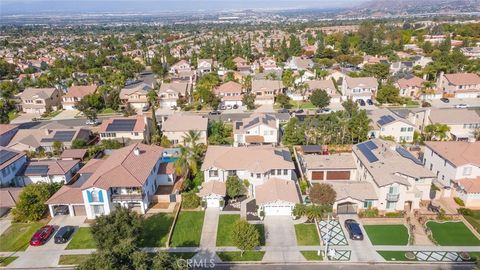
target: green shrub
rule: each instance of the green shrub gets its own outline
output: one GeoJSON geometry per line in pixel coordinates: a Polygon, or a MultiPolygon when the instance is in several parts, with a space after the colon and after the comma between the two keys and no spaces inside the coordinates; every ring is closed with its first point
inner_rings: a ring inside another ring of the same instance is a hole
{"type": "Polygon", "coordinates": [[[398,212],[389,212],[385,214],[385,217],[394,218],[399,218],[404,216],[404,212],[400,211],[398,212]]]}
{"type": "Polygon", "coordinates": [[[360,218],[374,218],[379,216],[379,212],[377,208],[369,208],[359,212],[359,214],[358,214],[360,218]]]}
{"type": "Polygon", "coordinates": [[[461,206],[465,206],[465,205],[464,201],[460,198],[459,197],[455,197],[454,200],[457,204],[461,206]]]}
{"type": "Polygon", "coordinates": [[[308,188],[308,182],[306,180],[302,179],[299,184],[300,185],[300,189],[302,194],[306,194],[306,192],[308,188]]]}
{"type": "Polygon", "coordinates": [[[196,194],[192,192],[190,192],[182,194],[182,206],[187,209],[192,209],[197,208],[200,206],[201,202],[201,198],[196,195],[196,194]]]}
{"type": "Polygon", "coordinates": [[[460,208],[457,210],[459,214],[465,215],[468,216],[472,216],[473,214],[473,210],[466,208],[460,208]]]}

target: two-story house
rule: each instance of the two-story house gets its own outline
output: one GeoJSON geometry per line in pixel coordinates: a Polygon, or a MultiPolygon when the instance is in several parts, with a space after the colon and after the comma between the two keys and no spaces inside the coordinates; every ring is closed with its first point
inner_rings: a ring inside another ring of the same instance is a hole
{"type": "Polygon", "coordinates": [[[114,139],[124,143],[127,143],[131,141],[136,142],[149,141],[150,137],[150,133],[149,122],[148,118],[144,116],[133,116],[126,118],[127,117],[119,118],[111,118],[104,120],[98,128],[98,132],[100,135],[100,140],[105,140],[114,139]]]}
{"type": "Polygon", "coordinates": [[[202,143],[206,145],[207,143],[208,118],[203,117],[199,115],[190,115],[178,113],[169,116],[163,120],[161,129],[163,135],[167,137],[168,139],[173,145],[184,144],[184,139],[189,131],[193,131],[198,133],[200,139],[195,143],[202,143]]]}
{"type": "Polygon", "coordinates": [[[9,124],[0,124],[0,146],[4,146],[8,145],[11,140],[17,132],[18,130],[18,126],[9,124]]]}
{"type": "Polygon", "coordinates": [[[324,183],[327,181],[342,181],[355,180],[357,179],[356,166],[353,157],[351,153],[340,153],[336,154],[327,155],[315,154],[297,154],[298,162],[305,177],[311,184],[320,183],[324,183]]]}
{"type": "Polygon", "coordinates": [[[402,96],[407,97],[418,97],[422,94],[421,91],[423,87],[424,89],[424,84],[425,80],[421,78],[414,76],[409,76],[411,77],[402,78],[398,80],[395,84],[396,87],[400,90],[399,94],[402,96]]]}
{"type": "Polygon", "coordinates": [[[280,93],[283,93],[285,88],[281,80],[252,80],[252,93],[255,94],[255,104],[259,105],[270,104],[275,104],[275,96],[280,93]]]}
{"type": "Polygon", "coordinates": [[[285,68],[288,69],[296,70],[301,71],[312,69],[314,65],[314,63],[311,59],[301,56],[300,57],[292,56],[285,64],[285,68]]]}
{"type": "Polygon", "coordinates": [[[119,95],[124,107],[128,105],[127,104],[133,107],[137,112],[141,113],[144,108],[148,108],[148,92],[152,89],[150,85],[142,82],[122,88],[119,95]]]}
{"type": "Polygon", "coordinates": [[[427,113],[427,124],[436,124],[438,123],[447,125],[450,129],[447,135],[454,140],[475,140],[474,132],[480,127],[480,110],[476,109],[457,109],[454,108],[450,109],[430,109],[427,113]]]}
{"type": "Polygon", "coordinates": [[[400,117],[394,113],[387,109],[378,109],[376,110],[372,110],[366,111],[369,117],[372,121],[372,125],[373,129],[369,131],[369,137],[372,138],[393,137],[396,142],[412,142],[415,128],[414,124],[405,119],[400,117]]]}
{"type": "Polygon", "coordinates": [[[61,96],[62,94],[60,90],[55,88],[32,88],[28,87],[20,95],[22,102],[22,110],[24,113],[37,114],[42,114],[49,111],[57,110],[58,106],[61,105],[61,96]]]}
{"type": "Polygon", "coordinates": [[[204,74],[212,72],[213,68],[213,60],[211,59],[198,59],[197,64],[197,70],[200,76],[204,74]]]}
{"type": "Polygon", "coordinates": [[[255,198],[260,198],[257,204],[266,215],[290,215],[293,208],[299,201],[296,180],[295,168],[289,150],[285,148],[279,148],[268,146],[244,147],[218,146],[209,146],[206,153],[201,169],[203,171],[205,180],[200,191],[200,194],[208,207],[221,207],[222,203],[221,194],[217,194],[218,191],[223,191],[223,186],[229,176],[236,176],[245,183],[248,183],[248,193],[255,198]],[[217,187],[217,192],[215,192],[213,187],[217,187]],[[211,184],[212,180],[218,183],[211,184]]]}
{"type": "Polygon", "coordinates": [[[153,199],[158,187],[162,185],[172,185],[172,179],[166,176],[162,170],[162,164],[168,162],[162,158],[163,154],[163,148],[153,145],[148,145],[137,143],[114,151],[105,159],[92,159],[80,170],[76,177],[75,182],[69,185],[65,185],[46,202],[49,206],[51,217],[55,216],[57,206],[68,206],[71,216],[86,216],[89,220],[101,215],[108,215],[116,207],[128,207],[144,215],[153,199]]]}
{"type": "Polygon", "coordinates": [[[361,99],[365,100],[374,98],[378,89],[378,81],[373,77],[355,77],[344,76],[342,83],[342,95],[355,101],[361,99]]]}
{"type": "Polygon", "coordinates": [[[73,110],[77,101],[78,103],[84,97],[88,95],[94,94],[96,92],[97,86],[95,85],[88,85],[86,86],[74,86],[70,87],[65,95],[63,95],[62,100],[62,105],[63,109],[68,110],[73,110]]]}
{"type": "Polygon", "coordinates": [[[233,105],[242,106],[243,88],[242,84],[233,81],[229,81],[229,82],[224,83],[214,89],[214,93],[221,99],[222,103],[222,105],[227,106],[235,106],[233,105]]]}
{"type": "Polygon", "coordinates": [[[185,60],[180,60],[180,61],[176,63],[170,67],[169,72],[171,74],[177,74],[181,72],[187,72],[192,70],[192,68],[189,63],[185,60]]]}
{"type": "Polygon", "coordinates": [[[237,121],[233,123],[234,146],[249,145],[257,145],[268,144],[277,145],[279,142],[280,133],[279,130],[279,120],[273,115],[268,114],[254,113],[241,121],[237,121]]]}
{"type": "Polygon", "coordinates": [[[177,106],[177,102],[179,98],[186,98],[190,90],[191,85],[187,83],[163,83],[160,87],[158,92],[159,102],[160,108],[168,109],[173,108],[177,106]]]}
{"type": "Polygon", "coordinates": [[[306,99],[308,99],[312,93],[316,90],[323,90],[327,92],[327,93],[330,97],[330,102],[333,103],[340,103],[341,101],[341,96],[338,92],[334,85],[332,80],[328,79],[326,80],[311,80],[305,81],[305,82],[308,87],[304,97],[306,99]]]}
{"type": "Polygon", "coordinates": [[[467,98],[476,98],[480,96],[480,76],[474,73],[456,73],[454,74],[442,74],[438,80],[437,85],[443,93],[444,97],[467,98]]]}
{"type": "Polygon", "coordinates": [[[80,162],[77,160],[43,160],[39,161],[31,161],[26,164],[17,174],[15,180],[17,186],[24,186],[40,182],[51,183],[62,183],[66,184],[70,182],[75,174],[80,168],[80,162]]]}
{"type": "Polygon", "coordinates": [[[27,161],[27,158],[25,153],[1,146],[0,147],[0,187],[9,186],[14,183],[15,176],[22,168],[27,161]]]}

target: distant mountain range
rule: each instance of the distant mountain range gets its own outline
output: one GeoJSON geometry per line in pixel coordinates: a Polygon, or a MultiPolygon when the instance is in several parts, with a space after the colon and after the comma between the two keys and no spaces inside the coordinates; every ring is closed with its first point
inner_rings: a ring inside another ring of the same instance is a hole
{"type": "Polygon", "coordinates": [[[412,14],[443,13],[475,12],[480,12],[480,0],[372,0],[360,4],[348,11],[365,15],[389,15],[412,14]]]}

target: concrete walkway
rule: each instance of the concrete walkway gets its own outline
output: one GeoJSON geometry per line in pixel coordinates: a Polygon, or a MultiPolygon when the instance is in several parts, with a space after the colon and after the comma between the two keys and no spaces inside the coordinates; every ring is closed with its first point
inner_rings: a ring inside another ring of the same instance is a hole
{"type": "Polygon", "coordinates": [[[303,262],[305,259],[298,249],[294,225],[291,217],[287,216],[270,216],[265,218],[264,223],[265,227],[266,247],[266,252],[262,261],[267,262],[287,263],[288,262],[303,262]]]}
{"type": "Polygon", "coordinates": [[[252,197],[248,198],[241,202],[240,208],[240,212],[241,218],[242,218],[246,219],[247,213],[247,203],[248,203],[253,200],[254,200],[254,198],[250,198],[252,197]]]}
{"type": "Polygon", "coordinates": [[[216,254],[216,244],[217,230],[220,212],[220,208],[207,208],[205,212],[204,222],[202,230],[201,238],[200,243],[200,249],[193,259],[198,260],[205,260],[210,263],[212,260],[216,262],[221,262],[220,258],[216,254]]]}
{"type": "Polygon", "coordinates": [[[2,234],[10,227],[12,220],[8,218],[3,218],[1,219],[0,220],[0,235],[2,234]]]}

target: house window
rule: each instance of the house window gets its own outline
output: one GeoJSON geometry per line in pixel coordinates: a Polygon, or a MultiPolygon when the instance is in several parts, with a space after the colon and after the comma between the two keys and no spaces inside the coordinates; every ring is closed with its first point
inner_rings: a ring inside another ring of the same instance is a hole
{"type": "Polygon", "coordinates": [[[96,215],[100,215],[104,214],[104,206],[102,205],[92,205],[93,214],[96,215]]]}
{"type": "Polygon", "coordinates": [[[281,175],[282,170],[281,169],[277,169],[277,175],[281,175]]]}
{"type": "Polygon", "coordinates": [[[371,200],[365,200],[364,203],[364,208],[371,208],[373,204],[373,201],[371,200]]]}
{"type": "Polygon", "coordinates": [[[271,175],[275,175],[275,170],[271,170],[271,175]]]}
{"type": "Polygon", "coordinates": [[[235,170],[231,170],[227,171],[228,176],[235,176],[237,171],[235,170]]]}
{"type": "Polygon", "coordinates": [[[405,132],[406,130],[405,126],[404,128],[403,126],[401,129],[401,132],[405,132]]]}
{"type": "Polygon", "coordinates": [[[408,130],[409,132],[413,131],[413,127],[409,127],[408,130]]]}
{"type": "Polygon", "coordinates": [[[288,175],[288,169],[284,169],[283,171],[284,175],[288,175]]]}
{"type": "Polygon", "coordinates": [[[260,179],[261,177],[261,173],[257,173],[256,176],[257,179],[260,179]]]}
{"type": "Polygon", "coordinates": [[[463,175],[471,175],[472,171],[472,167],[465,167],[463,170],[463,175]]]}
{"type": "Polygon", "coordinates": [[[387,201],[386,208],[387,209],[391,210],[396,208],[396,202],[393,202],[387,201]]]}
{"type": "Polygon", "coordinates": [[[209,173],[209,177],[218,177],[218,170],[210,170],[209,173]]]}
{"type": "Polygon", "coordinates": [[[92,202],[99,202],[100,200],[99,201],[99,196],[98,191],[95,191],[95,190],[91,192],[92,200],[92,202]]]}

